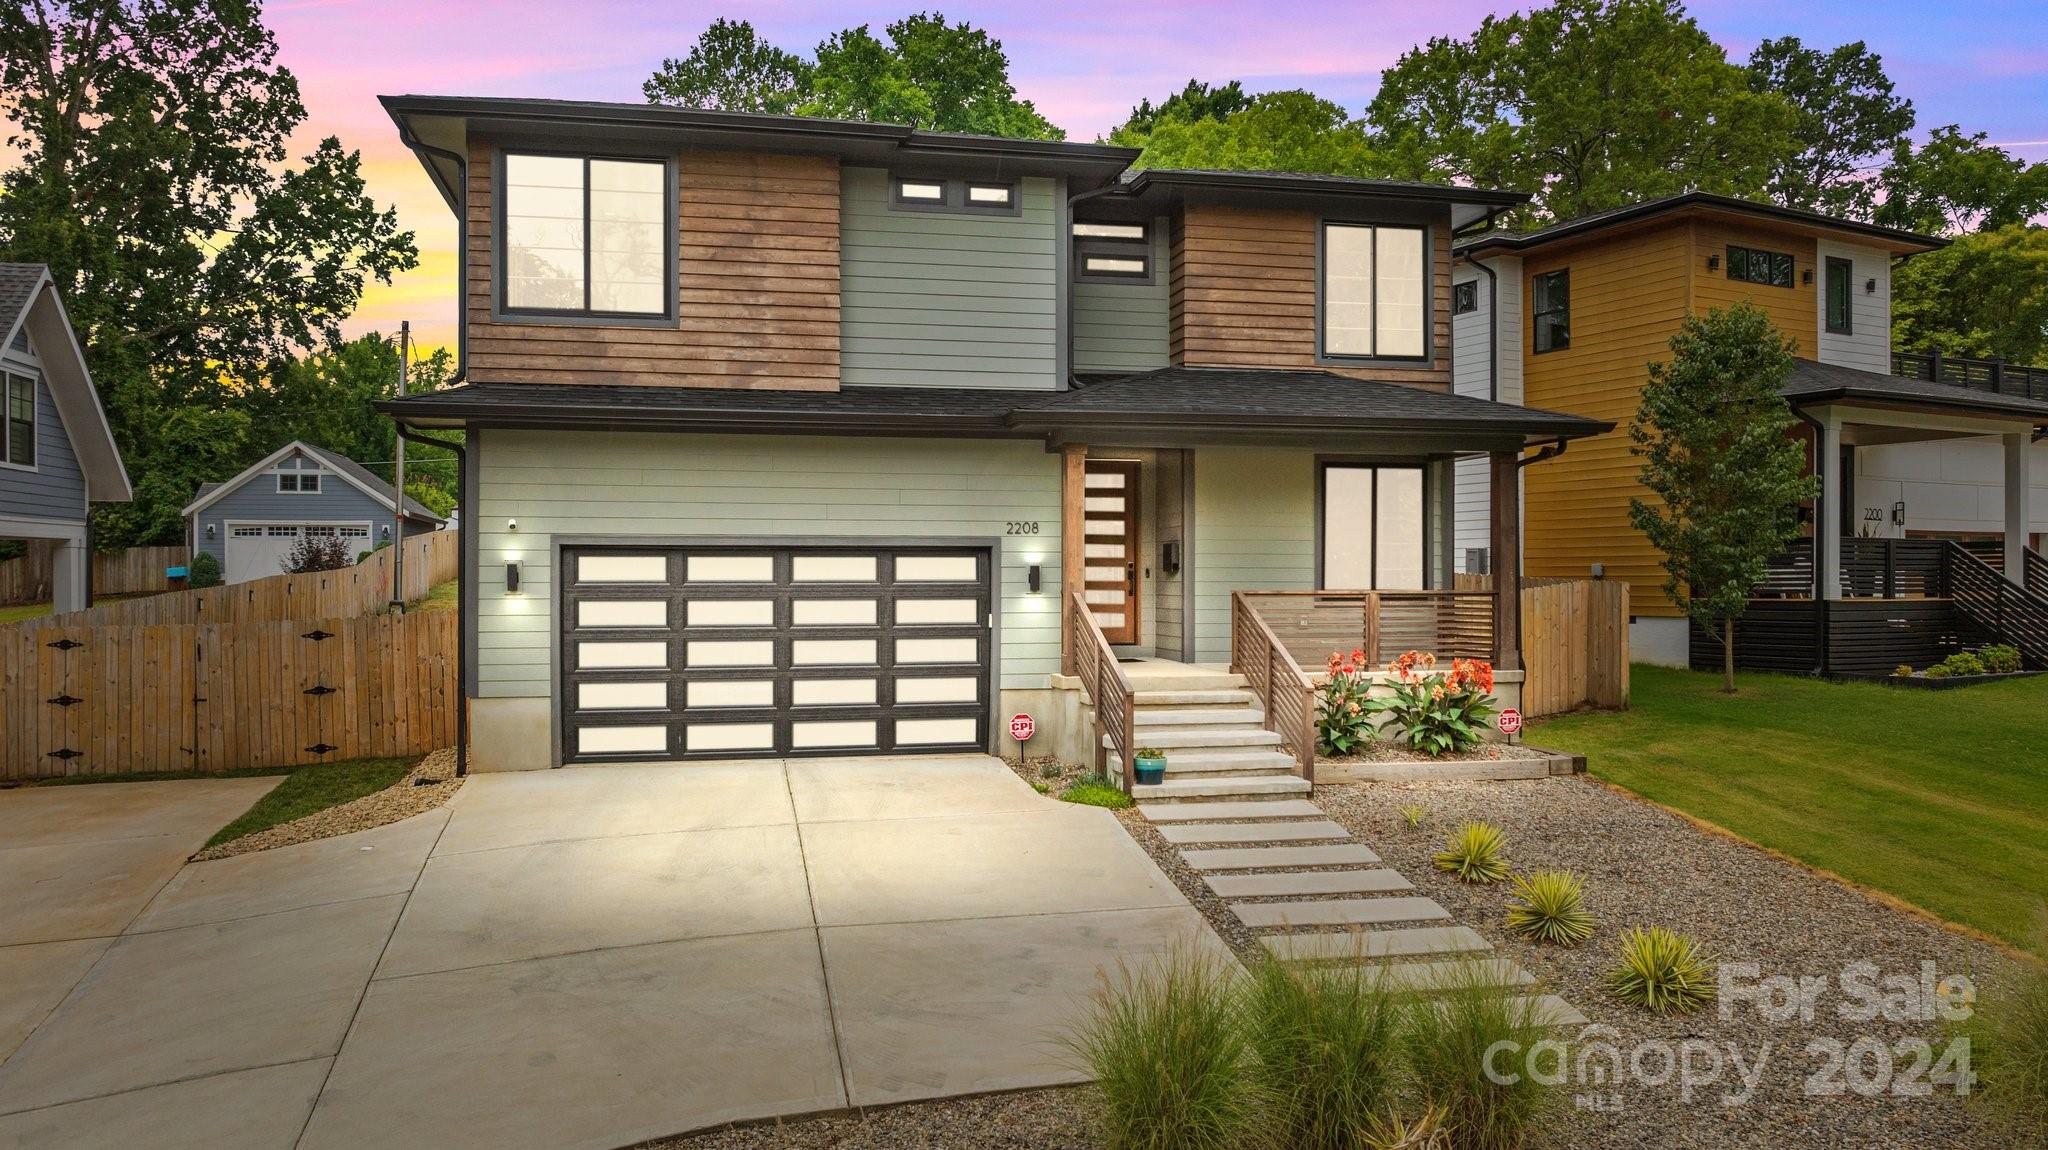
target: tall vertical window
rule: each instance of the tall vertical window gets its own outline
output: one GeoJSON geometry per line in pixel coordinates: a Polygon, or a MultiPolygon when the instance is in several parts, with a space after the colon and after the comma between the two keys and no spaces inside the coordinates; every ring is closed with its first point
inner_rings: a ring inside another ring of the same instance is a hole
{"type": "Polygon", "coordinates": [[[1835,334],[1853,334],[1852,305],[1853,263],[1849,260],[1830,256],[1825,263],[1826,280],[1825,285],[1825,324],[1827,332],[1835,334]]]}
{"type": "Polygon", "coordinates": [[[668,237],[672,231],[665,162],[605,159],[507,153],[504,158],[503,223],[503,308],[508,311],[623,316],[659,316],[667,314],[671,279],[668,237]]]}
{"type": "Polygon", "coordinates": [[[1425,359],[1427,352],[1427,284],[1426,231],[1421,228],[1325,223],[1323,233],[1321,278],[1322,316],[1322,355],[1333,357],[1425,359]]]}
{"type": "Polygon", "coordinates": [[[1570,344],[1570,312],[1569,269],[1560,269],[1532,276],[1531,288],[1533,347],[1535,352],[1540,353],[1568,348],[1570,344]]]}
{"type": "Polygon", "coordinates": [[[1418,467],[1382,467],[1330,464],[1322,469],[1322,569],[1318,586],[1334,590],[1374,590],[1419,589],[1425,586],[1426,557],[1423,471],[1418,467]]]}
{"type": "Polygon", "coordinates": [[[34,377],[7,373],[0,380],[0,407],[4,407],[5,427],[4,444],[0,444],[0,450],[4,450],[4,462],[21,467],[34,467],[36,460],[36,390],[34,377]]]}

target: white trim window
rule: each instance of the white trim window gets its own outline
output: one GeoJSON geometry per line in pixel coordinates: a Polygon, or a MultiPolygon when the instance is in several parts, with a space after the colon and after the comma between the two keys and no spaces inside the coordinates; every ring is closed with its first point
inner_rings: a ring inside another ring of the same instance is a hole
{"type": "Polygon", "coordinates": [[[35,376],[7,371],[0,380],[0,422],[4,422],[5,435],[0,437],[0,461],[17,468],[32,470],[36,467],[37,433],[37,389],[35,376]]]}
{"type": "Polygon", "coordinates": [[[319,494],[322,488],[322,474],[317,465],[301,465],[296,461],[288,460],[281,463],[274,473],[276,477],[276,492],[283,494],[319,494]]]}
{"type": "Polygon", "coordinates": [[[1325,357],[1351,359],[1425,359],[1428,355],[1428,234],[1426,228],[1326,222],[1323,226],[1321,281],[1322,319],[1321,352],[1325,357]]]}

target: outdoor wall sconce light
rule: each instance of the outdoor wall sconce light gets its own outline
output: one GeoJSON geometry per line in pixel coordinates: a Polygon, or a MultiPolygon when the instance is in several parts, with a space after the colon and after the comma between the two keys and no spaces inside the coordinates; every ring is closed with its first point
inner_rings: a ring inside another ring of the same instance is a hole
{"type": "Polygon", "coordinates": [[[383,538],[388,539],[391,537],[391,525],[387,523],[381,526],[381,534],[383,538]]]}
{"type": "Polygon", "coordinates": [[[1721,261],[1721,257],[1717,254],[1713,254],[1708,256],[1707,263],[1707,267],[1709,271],[1715,271],[1719,269],[1721,261]]]}
{"type": "Polygon", "coordinates": [[[521,595],[521,563],[514,561],[505,563],[505,579],[506,591],[508,595],[521,595]]]}
{"type": "Polygon", "coordinates": [[[1877,281],[1873,278],[1866,280],[1866,294],[1874,294],[1877,289],[1877,281]]]}
{"type": "Polygon", "coordinates": [[[1906,521],[1906,505],[1904,501],[1898,501],[1893,504],[1891,510],[1891,522],[1895,525],[1903,526],[1906,521]]]}
{"type": "Polygon", "coordinates": [[[507,525],[507,532],[517,532],[517,525],[516,518],[508,518],[507,525]]]}
{"type": "Polygon", "coordinates": [[[206,535],[210,540],[216,536],[216,525],[209,522],[206,526],[206,535]]]}
{"type": "Polygon", "coordinates": [[[1042,574],[1041,565],[1035,563],[1028,566],[1027,574],[1027,585],[1030,593],[1040,593],[1042,589],[1042,574]]]}
{"type": "Polygon", "coordinates": [[[1812,285],[1814,278],[1812,269],[1803,270],[1801,278],[1804,285],[1812,285]]]}

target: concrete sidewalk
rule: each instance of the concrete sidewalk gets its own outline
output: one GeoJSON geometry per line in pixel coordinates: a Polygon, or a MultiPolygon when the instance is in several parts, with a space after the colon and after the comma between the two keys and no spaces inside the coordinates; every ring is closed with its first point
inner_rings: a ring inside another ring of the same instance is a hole
{"type": "Polygon", "coordinates": [[[611,1147],[730,1121],[1078,1080],[1056,1041],[1108,964],[1138,960],[1185,939],[1223,954],[1221,942],[1108,812],[1047,801],[992,757],[962,756],[584,768],[475,776],[445,809],[360,835],[187,867],[0,1071],[0,1146],[362,1147],[366,1146],[611,1147]]]}

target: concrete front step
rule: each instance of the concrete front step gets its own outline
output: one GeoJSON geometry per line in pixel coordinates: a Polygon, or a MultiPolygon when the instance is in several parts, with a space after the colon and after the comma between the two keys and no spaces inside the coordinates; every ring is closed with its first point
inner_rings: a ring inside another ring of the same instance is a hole
{"type": "Polygon", "coordinates": [[[1449,926],[1367,931],[1301,933],[1263,936],[1260,940],[1270,954],[1283,961],[1325,961],[1368,960],[1438,954],[1475,953],[1491,951],[1491,944],[1468,926],[1449,926]]]}
{"type": "Polygon", "coordinates": [[[1322,818],[1325,813],[1312,802],[1304,799],[1271,799],[1267,800],[1161,803],[1142,804],[1136,809],[1150,821],[1157,823],[1191,823],[1238,819],[1298,819],[1307,817],[1322,818]]]}
{"type": "Polygon", "coordinates": [[[1204,876],[1204,883],[1221,898],[1298,897],[1320,895],[1397,892],[1414,890],[1413,884],[1395,870],[1381,868],[1353,870],[1204,876]]]}
{"type": "Polygon", "coordinates": [[[1323,820],[1315,822],[1232,824],[1172,824],[1160,826],[1159,832],[1168,843],[1178,845],[1213,843],[1220,844],[1240,844],[1350,838],[1349,831],[1334,822],[1323,820]]]}
{"type": "Polygon", "coordinates": [[[1140,706],[1133,711],[1133,723],[1135,728],[1210,726],[1256,726],[1263,721],[1263,712],[1253,707],[1221,708],[1147,708],[1140,706]]]}
{"type": "Polygon", "coordinates": [[[1518,1008],[1525,1005],[1531,1008],[1529,1017],[1535,1025],[1563,1027],[1584,1027],[1590,1022],[1589,1018],[1562,998],[1554,994],[1532,997],[1524,996],[1510,999],[1512,1006],[1518,1008]]]}
{"type": "Polygon", "coordinates": [[[1122,668],[1135,693],[1202,691],[1242,691],[1247,685],[1244,677],[1225,670],[1212,670],[1192,668],[1176,668],[1170,672],[1163,672],[1123,663],[1122,668]]]}
{"type": "Polygon", "coordinates": [[[1336,899],[1312,901],[1234,904],[1230,909],[1247,927],[1258,928],[1294,926],[1353,925],[1450,920],[1452,915],[1433,900],[1423,897],[1394,897],[1369,899],[1336,899]]]}
{"type": "Polygon", "coordinates": [[[1386,966],[1378,976],[1378,985],[1388,991],[1400,993],[1426,993],[1477,986],[1529,986],[1536,982],[1535,978],[1510,958],[1496,957],[1441,961],[1396,963],[1386,966]]]}
{"type": "Polygon", "coordinates": [[[1132,798],[1140,800],[1165,800],[1230,797],[1235,796],[1275,796],[1306,795],[1312,789],[1307,781],[1291,774],[1277,774],[1241,777],[1198,778],[1168,778],[1162,784],[1134,785],[1131,790],[1132,798]]]}
{"type": "MultiPolygon", "coordinates": [[[[1183,728],[1135,728],[1135,736],[1141,745],[1169,751],[1190,751],[1204,749],[1220,749],[1276,747],[1282,742],[1279,734],[1253,726],[1235,727],[1216,726],[1183,728]]],[[[1168,765],[1170,770],[1175,754],[1168,753],[1168,765]]],[[[1109,737],[1105,734],[1104,740],[1107,747],[1109,737]]]]}
{"type": "Polygon", "coordinates": [[[1377,854],[1362,844],[1344,843],[1335,845],[1250,847],[1204,850],[1182,850],[1182,858],[1192,869],[1203,871],[1374,864],[1381,861],[1377,854]]]}
{"type": "Polygon", "coordinates": [[[1140,709],[1175,708],[1179,707],[1238,708],[1252,707],[1257,700],[1250,690],[1134,690],[1134,705],[1140,709]]]}

